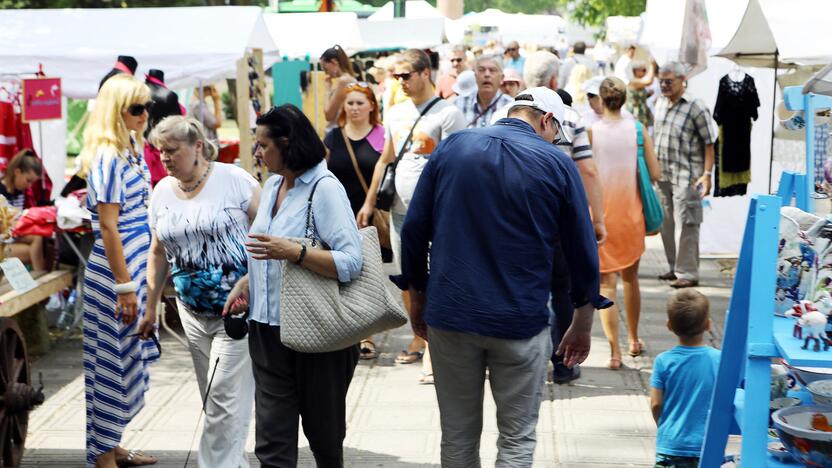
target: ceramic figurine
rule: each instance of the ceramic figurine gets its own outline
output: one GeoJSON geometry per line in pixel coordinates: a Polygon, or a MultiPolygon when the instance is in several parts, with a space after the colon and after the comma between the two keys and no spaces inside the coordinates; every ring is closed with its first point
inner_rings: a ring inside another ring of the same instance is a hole
{"type": "Polygon", "coordinates": [[[786,312],[784,316],[795,318],[797,319],[793,329],[793,337],[800,339],[802,339],[802,325],[800,320],[807,312],[816,312],[817,310],[815,304],[810,301],[802,300],[793,306],[792,309],[786,312]]]}
{"type": "Polygon", "coordinates": [[[804,344],[801,349],[808,349],[809,340],[813,340],[814,344],[813,351],[820,351],[820,346],[822,342],[824,351],[829,350],[829,339],[826,334],[827,316],[823,313],[815,310],[813,311],[805,311],[798,320],[804,340],[804,344]]]}

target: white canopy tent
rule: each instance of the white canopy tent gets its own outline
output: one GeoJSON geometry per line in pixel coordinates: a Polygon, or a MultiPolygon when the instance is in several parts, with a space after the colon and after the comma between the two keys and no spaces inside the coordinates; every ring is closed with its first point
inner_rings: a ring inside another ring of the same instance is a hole
{"type": "Polygon", "coordinates": [[[566,25],[565,21],[558,15],[529,15],[520,13],[512,14],[503,12],[497,9],[488,9],[482,12],[467,14],[460,18],[449,23],[447,32],[449,41],[453,43],[462,43],[466,28],[476,25],[481,26],[497,26],[502,42],[516,41],[521,44],[532,43],[542,46],[555,46],[566,25]]]}
{"type": "Polygon", "coordinates": [[[606,32],[606,41],[610,43],[625,44],[633,44],[637,43],[643,26],[643,22],[640,16],[631,17],[619,16],[610,16],[605,20],[606,32]]]}
{"type": "Polygon", "coordinates": [[[336,44],[340,45],[348,53],[353,53],[364,48],[357,15],[353,12],[328,12],[326,13],[280,13],[263,15],[269,32],[276,43],[281,44],[280,51],[281,56],[292,58],[302,58],[308,55],[311,59],[316,59],[327,49],[336,44]]]}
{"type": "Polygon", "coordinates": [[[64,96],[75,98],[91,98],[95,96],[100,79],[111,69],[118,55],[133,55],[139,63],[138,74],[153,68],[162,69],[171,88],[187,87],[235,75],[236,63],[248,48],[260,48],[266,53],[277,51],[259,7],[229,7],[168,8],[0,10],[0,74],[32,74],[41,63],[47,76],[61,77],[64,96]]]}
{"type": "Polygon", "coordinates": [[[775,53],[779,59],[779,65],[825,65],[832,62],[832,30],[829,26],[829,20],[832,16],[832,3],[827,0],[750,0],[740,23],[731,39],[717,55],[721,57],[729,58],[745,66],[773,67],[775,53]]]}
{"type": "Polygon", "coordinates": [[[437,46],[443,43],[445,39],[445,18],[396,18],[387,20],[359,20],[358,24],[362,39],[362,49],[367,50],[380,50],[402,48],[429,48],[437,46]]]}

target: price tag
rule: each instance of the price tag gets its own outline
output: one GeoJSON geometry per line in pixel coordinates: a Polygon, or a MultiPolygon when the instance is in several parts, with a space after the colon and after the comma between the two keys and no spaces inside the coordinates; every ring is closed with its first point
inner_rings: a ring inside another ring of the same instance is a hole
{"type": "Polygon", "coordinates": [[[16,258],[10,258],[0,262],[0,267],[9,283],[16,292],[23,293],[28,291],[37,287],[37,283],[28,271],[20,259],[16,258]]]}

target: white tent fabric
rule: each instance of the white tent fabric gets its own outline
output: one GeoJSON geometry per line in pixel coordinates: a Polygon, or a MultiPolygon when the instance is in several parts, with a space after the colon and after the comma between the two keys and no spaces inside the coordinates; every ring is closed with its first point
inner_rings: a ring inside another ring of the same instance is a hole
{"type": "MultiPolygon", "coordinates": [[[[405,18],[410,19],[437,18],[445,19],[445,16],[437,9],[424,0],[407,0],[405,6],[405,18]]],[[[370,21],[385,21],[394,19],[394,1],[389,1],[367,18],[370,21]]]]}
{"type": "Polygon", "coordinates": [[[606,27],[606,41],[619,44],[636,44],[639,38],[643,23],[640,16],[633,17],[617,16],[611,16],[606,19],[605,25],[606,27]]]}
{"type": "Polygon", "coordinates": [[[453,43],[462,43],[466,28],[474,25],[483,26],[496,26],[502,42],[516,41],[521,44],[532,43],[542,46],[555,46],[565,26],[565,21],[558,15],[529,15],[520,13],[512,14],[503,12],[497,9],[488,9],[482,12],[467,14],[460,18],[449,23],[447,32],[449,41],[453,43]]]}
{"type": "Polygon", "coordinates": [[[362,48],[366,50],[380,50],[402,48],[430,48],[442,44],[445,38],[445,18],[397,18],[386,20],[359,20],[358,25],[362,40],[362,48]]]}
{"type": "Polygon", "coordinates": [[[336,44],[340,45],[348,54],[359,51],[364,48],[357,15],[353,12],[330,12],[326,13],[289,13],[263,14],[269,32],[276,43],[281,44],[280,51],[281,56],[292,58],[302,58],[308,55],[313,59],[317,59],[325,50],[336,44]]]}
{"type": "Polygon", "coordinates": [[[95,97],[100,79],[111,69],[118,55],[132,55],[139,61],[138,75],[152,68],[162,69],[171,88],[188,87],[234,75],[236,62],[248,48],[261,48],[267,53],[276,51],[276,47],[267,29],[259,7],[230,7],[74,9],[0,10],[0,74],[32,74],[41,63],[47,76],[61,77],[64,96],[75,98],[95,97]]]}
{"type": "Polygon", "coordinates": [[[718,54],[747,66],[773,67],[773,55],[778,52],[780,64],[815,65],[824,65],[832,62],[832,30],[829,26],[829,20],[832,16],[832,2],[825,0],[750,0],[746,11],[732,39],[718,54]]]}

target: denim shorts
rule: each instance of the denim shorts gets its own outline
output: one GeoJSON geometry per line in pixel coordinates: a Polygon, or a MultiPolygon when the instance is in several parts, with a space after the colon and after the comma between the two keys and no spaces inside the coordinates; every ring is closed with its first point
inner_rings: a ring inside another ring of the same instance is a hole
{"type": "Polygon", "coordinates": [[[657,453],[654,468],[699,468],[699,457],[691,457],[670,455],[666,455],[657,453]]]}

